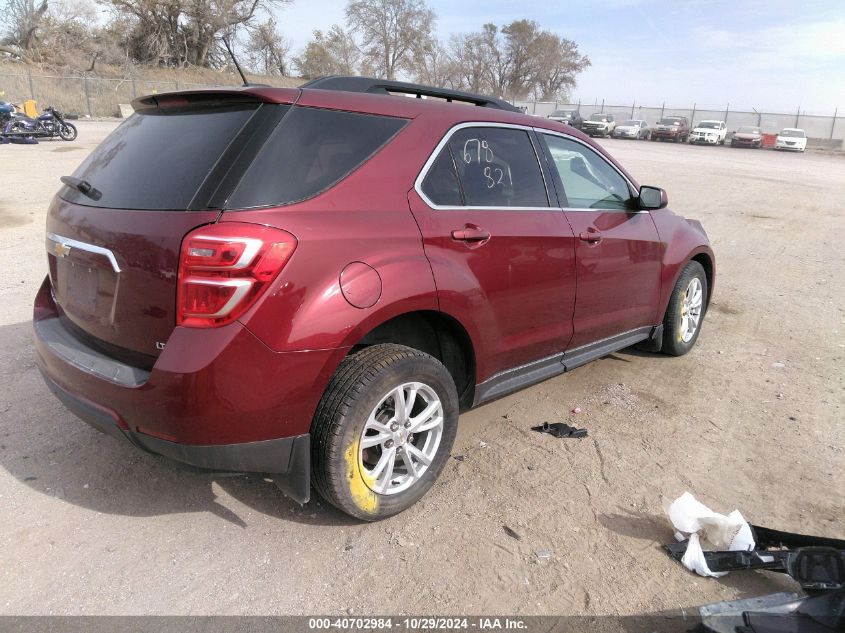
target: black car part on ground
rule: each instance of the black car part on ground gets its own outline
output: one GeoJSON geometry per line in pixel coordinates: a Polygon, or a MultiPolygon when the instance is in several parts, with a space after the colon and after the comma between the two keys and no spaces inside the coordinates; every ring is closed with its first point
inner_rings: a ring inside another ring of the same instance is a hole
{"type": "Polygon", "coordinates": [[[579,429],[564,423],[552,423],[544,422],[542,425],[531,427],[532,430],[549,434],[558,438],[579,438],[587,436],[587,429],[579,429]]]}
{"type": "MultiPolygon", "coordinates": [[[[845,540],[785,532],[763,527],[750,525],[755,542],[755,549],[750,551],[704,551],[704,557],[709,569],[714,572],[721,572],[757,569],[786,573],[800,584],[804,589],[814,591],[845,590],[845,540]]],[[[670,556],[679,561],[684,557],[688,541],[664,545],[670,556]]]]}
{"type": "Polygon", "coordinates": [[[711,604],[698,608],[701,621],[698,630],[704,633],[829,633],[845,631],[845,590],[806,596],[790,593],[779,593],[755,598],[711,604]]]}

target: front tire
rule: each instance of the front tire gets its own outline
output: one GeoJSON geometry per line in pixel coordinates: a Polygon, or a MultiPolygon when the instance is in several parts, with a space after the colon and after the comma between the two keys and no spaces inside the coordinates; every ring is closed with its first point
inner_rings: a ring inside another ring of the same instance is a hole
{"type": "Polygon", "coordinates": [[[449,457],[457,429],[458,397],[454,381],[446,368],[436,358],[417,350],[396,344],[382,344],[369,347],[344,359],[331,380],[318,406],[312,426],[312,483],[317,492],[328,502],[349,515],[365,521],[376,521],[403,511],[423,497],[439,475],[449,457]]]}
{"type": "Polygon", "coordinates": [[[691,260],[684,268],[675,285],[665,314],[662,351],[670,355],[681,356],[690,351],[697,341],[708,301],[708,288],[706,274],[701,264],[691,260]]]}
{"type": "Polygon", "coordinates": [[[72,124],[68,123],[60,124],[59,130],[59,134],[62,139],[66,141],[72,141],[76,139],[78,133],[76,127],[72,124]]]}

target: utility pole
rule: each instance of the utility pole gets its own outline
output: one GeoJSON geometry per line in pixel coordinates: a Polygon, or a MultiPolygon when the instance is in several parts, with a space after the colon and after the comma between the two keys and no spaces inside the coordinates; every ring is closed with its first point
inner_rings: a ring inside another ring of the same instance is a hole
{"type": "Polygon", "coordinates": [[[834,112],[832,126],[831,124],[830,140],[834,139],[833,138],[834,133],[836,124],[836,120],[838,112],[838,107],[836,107],[834,112]]]}

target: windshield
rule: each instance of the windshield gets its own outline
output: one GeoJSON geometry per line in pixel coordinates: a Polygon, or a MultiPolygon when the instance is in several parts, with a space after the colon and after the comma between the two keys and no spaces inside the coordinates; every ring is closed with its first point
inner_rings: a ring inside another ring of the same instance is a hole
{"type": "Polygon", "coordinates": [[[592,121],[608,122],[608,114],[600,113],[595,113],[590,116],[589,120],[592,121]]]}
{"type": "Polygon", "coordinates": [[[760,129],[756,127],[750,126],[743,126],[738,129],[738,133],[753,134],[760,134],[760,129]]]}
{"type": "Polygon", "coordinates": [[[554,117],[565,118],[571,118],[575,113],[574,111],[562,110],[556,110],[550,115],[554,117]]]}
{"type": "Polygon", "coordinates": [[[639,126],[643,123],[642,122],[637,120],[629,120],[624,122],[622,125],[625,126],[639,126]]]}
{"type": "Polygon", "coordinates": [[[785,129],[781,131],[780,136],[786,137],[805,138],[805,133],[803,130],[793,129],[785,129]]]}
{"type": "Polygon", "coordinates": [[[667,125],[680,125],[682,121],[682,120],[678,118],[668,117],[669,118],[664,118],[660,120],[660,124],[667,125]]]}
{"type": "Polygon", "coordinates": [[[719,129],[721,123],[714,121],[700,121],[697,127],[700,128],[715,129],[719,129]]]}

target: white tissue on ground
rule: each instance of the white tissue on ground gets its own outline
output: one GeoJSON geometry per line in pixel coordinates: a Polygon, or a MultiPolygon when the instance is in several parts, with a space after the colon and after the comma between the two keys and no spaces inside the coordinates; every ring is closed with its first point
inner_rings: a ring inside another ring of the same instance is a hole
{"type": "Polygon", "coordinates": [[[689,538],[689,543],[681,562],[688,569],[702,576],[720,577],[729,572],[713,572],[708,568],[703,551],[721,550],[738,551],[748,551],[753,549],[755,544],[750,527],[739,511],[735,510],[726,516],[715,512],[695,499],[691,493],[686,492],[671,502],[664,498],[663,503],[666,512],[676,531],[675,537],[680,541],[689,538]]]}

